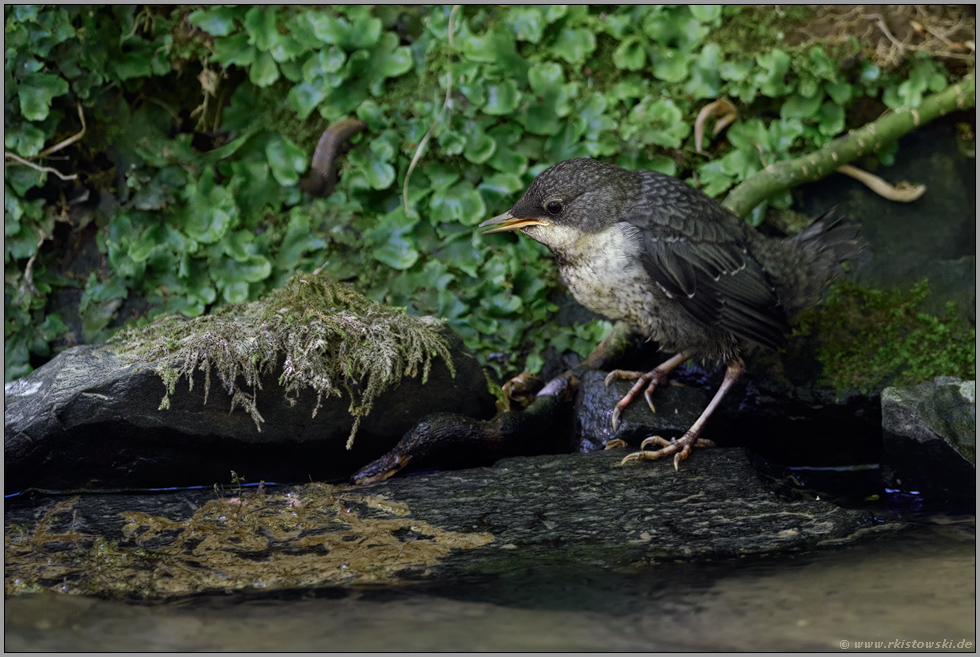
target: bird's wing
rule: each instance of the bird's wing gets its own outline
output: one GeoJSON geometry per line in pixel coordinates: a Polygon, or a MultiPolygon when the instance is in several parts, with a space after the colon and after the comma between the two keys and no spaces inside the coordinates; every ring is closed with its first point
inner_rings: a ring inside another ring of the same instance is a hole
{"type": "Polygon", "coordinates": [[[640,259],[646,271],[665,294],[674,299],[698,322],[722,329],[744,339],[775,348],[783,344],[789,328],[785,312],[765,271],[746,249],[743,236],[724,210],[708,197],[699,194],[692,196],[687,188],[681,193],[682,199],[669,198],[674,187],[665,190],[660,187],[662,180],[655,180],[658,186],[654,194],[647,194],[643,209],[628,220],[638,228],[641,241],[640,259]]]}

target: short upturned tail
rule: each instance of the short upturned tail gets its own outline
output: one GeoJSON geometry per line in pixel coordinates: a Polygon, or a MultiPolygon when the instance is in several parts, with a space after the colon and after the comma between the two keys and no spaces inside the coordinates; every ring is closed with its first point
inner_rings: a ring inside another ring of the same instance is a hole
{"type": "Polygon", "coordinates": [[[864,245],[860,238],[860,231],[856,225],[846,222],[844,216],[836,213],[836,208],[832,208],[825,212],[802,231],[791,239],[796,242],[816,259],[830,263],[830,268],[859,255],[864,245]]]}
{"type": "Polygon", "coordinates": [[[777,259],[773,272],[779,296],[789,318],[793,318],[801,311],[819,301],[826,285],[838,271],[841,263],[857,256],[864,247],[858,226],[846,221],[844,216],[838,213],[835,208],[831,208],[815,220],[800,233],[781,242],[786,257],[777,259]]]}

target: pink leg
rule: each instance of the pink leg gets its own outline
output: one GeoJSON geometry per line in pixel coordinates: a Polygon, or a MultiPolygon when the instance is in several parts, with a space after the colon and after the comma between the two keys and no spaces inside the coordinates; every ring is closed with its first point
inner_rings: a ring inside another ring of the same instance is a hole
{"type": "Polygon", "coordinates": [[[739,358],[729,362],[722,384],[704,411],[686,433],[679,439],[669,441],[659,436],[650,436],[641,443],[641,451],[630,454],[623,459],[623,463],[633,460],[655,460],[665,456],[674,455],[674,466],[677,471],[680,462],[688,457],[693,447],[705,447],[714,446],[713,442],[699,437],[707,420],[715,410],[731,387],[737,382],[744,372],[744,364],[739,358]],[[657,445],[661,449],[653,450],[644,450],[650,444],[657,445]]]}
{"type": "Polygon", "coordinates": [[[605,385],[616,379],[637,379],[636,383],[624,397],[617,403],[612,416],[612,424],[614,431],[617,427],[619,419],[622,412],[631,402],[643,387],[646,386],[644,396],[652,412],[657,413],[652,400],[652,395],[657,387],[666,383],[669,373],[679,365],[689,358],[689,352],[681,352],[672,357],[649,372],[645,372],[622,370],[615,370],[609,373],[605,379],[605,385]]]}

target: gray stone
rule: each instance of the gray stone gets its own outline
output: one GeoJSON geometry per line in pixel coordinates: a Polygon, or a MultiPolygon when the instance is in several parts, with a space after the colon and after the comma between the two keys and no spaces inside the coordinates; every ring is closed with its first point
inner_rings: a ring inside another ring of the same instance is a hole
{"type": "Polygon", "coordinates": [[[975,463],[976,420],[975,415],[975,381],[964,381],[950,377],[936,377],[933,381],[910,387],[888,387],[882,393],[883,467],[886,484],[904,491],[929,492],[959,499],[975,497],[976,476],[975,463]]]}
{"type": "Polygon", "coordinates": [[[160,598],[206,592],[416,581],[451,582],[545,564],[608,569],[672,560],[713,560],[834,546],[905,526],[876,518],[873,511],[843,508],[819,499],[781,499],[758,475],[741,449],[704,449],[677,473],[669,462],[618,465],[623,451],[503,459],[492,467],[422,474],[361,487],[331,487],[318,484],[243,491],[191,490],[152,495],[86,495],[73,499],[23,496],[9,500],[4,518],[9,540],[5,570],[8,594],[47,588],[100,595],[160,598]],[[91,557],[99,549],[109,567],[91,557]]]}
{"type": "Polygon", "coordinates": [[[168,410],[158,409],[166,388],[154,370],[155,364],[129,364],[104,346],[82,346],[66,350],[34,372],[5,386],[5,491],[9,493],[31,487],[49,489],[146,487],[202,485],[228,481],[231,469],[251,481],[300,481],[342,479],[390,449],[419,418],[433,412],[452,411],[484,419],[494,415],[494,401],[479,363],[453,332],[445,330],[457,374],[454,379],[442,359],[434,361],[427,385],[409,376],[376,400],[373,410],[362,422],[351,451],[344,448],[352,426],[348,396],[327,398],[314,417],[315,394],[302,390],[293,406],[284,396],[277,373],[267,376],[257,394],[258,409],[265,421],[259,430],[249,414],[240,409],[230,412],[230,398],[215,378],[205,404],[203,375],[197,374],[192,392],[184,379],[178,382],[168,410]]]}

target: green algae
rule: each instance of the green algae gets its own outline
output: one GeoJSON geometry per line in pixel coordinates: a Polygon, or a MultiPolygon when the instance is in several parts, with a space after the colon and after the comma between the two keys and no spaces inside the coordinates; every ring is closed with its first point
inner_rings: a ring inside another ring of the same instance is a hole
{"type": "Polygon", "coordinates": [[[838,390],[856,389],[866,393],[890,385],[912,385],[941,376],[952,376],[967,380],[975,379],[975,325],[958,317],[954,303],[949,302],[942,318],[921,312],[920,306],[930,294],[928,280],[919,281],[906,293],[897,288],[885,290],[872,288],[844,279],[836,279],[830,286],[828,297],[824,304],[805,313],[793,334],[818,336],[817,358],[823,366],[825,379],[838,390]]]}
{"type": "Polygon", "coordinates": [[[335,584],[398,583],[402,571],[435,566],[454,550],[483,546],[493,541],[492,534],[452,532],[412,518],[407,506],[381,497],[321,483],[270,492],[260,489],[234,497],[218,497],[199,506],[189,518],[179,520],[138,511],[120,512],[118,541],[80,531],[74,508],[78,498],[60,501],[49,508],[32,530],[13,525],[5,532],[5,594],[10,595],[47,590],[76,594],[155,599],[209,592],[310,587],[335,584]]]}
{"type": "Polygon", "coordinates": [[[289,403],[295,403],[296,392],[307,387],[317,393],[316,413],[325,398],[347,394],[351,401],[349,411],[355,420],[346,446],[350,449],[361,420],[368,415],[375,400],[404,377],[421,375],[426,383],[434,357],[441,357],[455,377],[455,370],[440,319],[408,316],[404,310],[376,304],[345,285],[319,274],[296,274],[284,286],[259,301],[222,307],[212,314],[189,319],[168,315],[145,327],[124,331],[108,342],[125,360],[154,363],[167,388],[160,409],[168,408],[178,380],[185,377],[193,390],[195,370],[204,372],[205,404],[210,390],[213,369],[231,398],[231,410],[241,406],[253,419],[259,431],[264,421],[255,404],[262,377],[280,369],[279,383],[289,403]]]}

